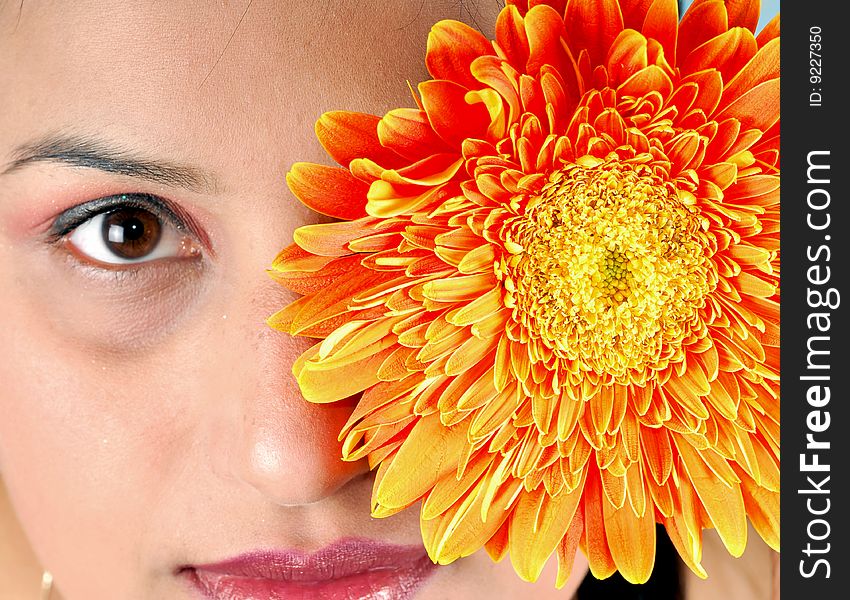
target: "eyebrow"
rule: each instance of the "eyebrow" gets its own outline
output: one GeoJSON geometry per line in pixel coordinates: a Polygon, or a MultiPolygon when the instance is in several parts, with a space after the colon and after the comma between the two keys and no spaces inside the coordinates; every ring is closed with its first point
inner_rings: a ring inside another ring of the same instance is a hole
{"type": "Polygon", "coordinates": [[[88,168],[123,175],[169,186],[182,188],[196,192],[210,192],[216,189],[216,181],[214,176],[198,168],[165,160],[153,159],[135,155],[130,151],[93,137],[54,134],[33,142],[19,146],[12,153],[12,160],[0,173],[4,175],[20,170],[26,166],[38,163],[58,163],[73,167],[88,168]]]}

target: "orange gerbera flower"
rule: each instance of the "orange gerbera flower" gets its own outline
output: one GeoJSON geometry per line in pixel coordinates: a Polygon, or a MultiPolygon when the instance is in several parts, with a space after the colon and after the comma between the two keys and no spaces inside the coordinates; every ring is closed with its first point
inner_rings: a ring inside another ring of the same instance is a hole
{"type": "Polygon", "coordinates": [[[685,562],[701,576],[701,530],[714,527],[732,555],[741,555],[746,543],[746,516],[769,545],[779,548],[779,18],[754,37],[760,4],[746,0],[697,0],[679,23],[676,0],[554,0],[511,3],[499,14],[494,42],[459,21],[441,21],[429,35],[426,62],[433,79],[418,85],[417,108],[394,109],[382,117],[349,112],[326,113],[317,123],[318,138],[342,168],[298,163],[286,180],[302,203],[340,222],[300,227],[270,273],[302,297],[269,319],[271,325],[290,334],[323,338],[293,365],[305,399],[322,404],[363,393],[342,434],[345,460],[366,458],[377,471],[372,514],[387,516],[420,501],[424,543],[433,560],[445,564],[485,547],[496,561],[507,555],[522,578],[535,581],[549,555],[558,552],[560,586],[566,581],[578,545],[598,578],[619,570],[628,581],[644,582],[654,566],[655,524],[662,523],[685,562]]]}

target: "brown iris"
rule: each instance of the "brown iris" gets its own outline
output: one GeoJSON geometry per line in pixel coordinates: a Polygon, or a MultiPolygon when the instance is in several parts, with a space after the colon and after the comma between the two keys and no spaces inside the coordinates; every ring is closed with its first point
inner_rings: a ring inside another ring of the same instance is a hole
{"type": "Polygon", "coordinates": [[[150,254],[155,248],[161,236],[162,228],[159,218],[147,210],[138,208],[128,207],[113,212],[106,215],[103,221],[102,231],[103,239],[107,246],[116,256],[129,259],[140,258],[150,254]]]}

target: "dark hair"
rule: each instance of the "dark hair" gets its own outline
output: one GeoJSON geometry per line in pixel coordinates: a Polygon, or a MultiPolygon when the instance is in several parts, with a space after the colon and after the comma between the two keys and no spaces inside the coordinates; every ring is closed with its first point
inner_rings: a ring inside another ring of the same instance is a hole
{"type": "Polygon", "coordinates": [[[604,580],[598,580],[588,573],[579,588],[577,594],[578,600],[683,600],[683,592],[680,575],[680,561],[677,553],[662,526],[656,526],[657,540],[655,566],[648,582],[640,585],[630,584],[618,573],[604,580]]]}

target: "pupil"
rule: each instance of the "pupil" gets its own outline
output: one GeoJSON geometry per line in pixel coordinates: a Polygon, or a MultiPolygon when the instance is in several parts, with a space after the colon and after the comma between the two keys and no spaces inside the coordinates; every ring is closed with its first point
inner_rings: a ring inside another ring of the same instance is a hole
{"type": "Polygon", "coordinates": [[[141,239],[145,233],[144,224],[137,218],[133,217],[128,219],[122,224],[124,229],[124,241],[133,241],[141,239]]]}
{"type": "Polygon", "coordinates": [[[123,208],[106,215],[103,222],[102,234],[104,241],[110,250],[118,257],[132,259],[144,257],[154,251],[161,236],[162,228],[159,218],[147,210],[136,208],[123,208]]]}

